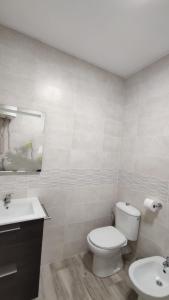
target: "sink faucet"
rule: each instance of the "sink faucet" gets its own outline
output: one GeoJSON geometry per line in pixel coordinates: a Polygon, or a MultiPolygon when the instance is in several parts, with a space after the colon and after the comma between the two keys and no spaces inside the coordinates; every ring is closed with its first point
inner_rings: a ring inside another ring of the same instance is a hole
{"type": "Polygon", "coordinates": [[[4,198],[3,200],[5,208],[6,207],[7,207],[10,202],[11,202],[12,194],[13,193],[7,193],[4,198]]]}
{"type": "Polygon", "coordinates": [[[164,273],[166,273],[166,270],[164,269],[169,268],[169,256],[167,256],[165,261],[163,263],[164,268],[163,269],[164,273]]]}

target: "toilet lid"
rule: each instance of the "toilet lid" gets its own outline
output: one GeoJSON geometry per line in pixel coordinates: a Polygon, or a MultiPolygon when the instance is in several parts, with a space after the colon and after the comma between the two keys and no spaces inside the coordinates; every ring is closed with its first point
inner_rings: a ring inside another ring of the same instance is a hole
{"type": "Polygon", "coordinates": [[[116,227],[111,226],[107,226],[107,227],[98,228],[90,232],[89,237],[90,241],[96,246],[100,248],[107,249],[111,249],[119,247],[126,243],[127,241],[124,235],[115,228],[116,227]]]}

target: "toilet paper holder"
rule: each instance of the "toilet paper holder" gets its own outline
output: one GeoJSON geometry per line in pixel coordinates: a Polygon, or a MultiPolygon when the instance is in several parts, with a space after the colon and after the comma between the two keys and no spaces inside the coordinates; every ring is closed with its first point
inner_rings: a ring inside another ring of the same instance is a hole
{"type": "Polygon", "coordinates": [[[154,203],[153,208],[157,208],[162,209],[163,205],[162,207],[162,203],[159,202],[155,204],[154,203]]]}

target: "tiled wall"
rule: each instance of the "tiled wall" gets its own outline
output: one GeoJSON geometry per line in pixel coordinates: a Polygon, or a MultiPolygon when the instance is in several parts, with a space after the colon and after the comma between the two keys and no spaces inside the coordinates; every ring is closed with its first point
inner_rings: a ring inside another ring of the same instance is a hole
{"type": "Polygon", "coordinates": [[[169,56],[168,56],[133,76],[126,81],[126,97],[124,109],[125,112],[124,121],[121,154],[121,171],[119,176],[118,199],[123,201],[127,201],[132,203],[142,211],[142,218],[140,234],[138,245],[138,255],[142,256],[153,255],[168,255],[169,241],[169,56]],[[143,205],[144,200],[146,197],[162,201],[163,205],[163,209],[157,214],[148,213],[144,210],[143,205]]]}
{"type": "Polygon", "coordinates": [[[0,102],[35,110],[39,110],[46,113],[46,119],[44,149],[43,170],[42,175],[26,176],[0,176],[0,196],[7,192],[14,192],[16,196],[38,195],[45,204],[53,221],[46,221],[45,226],[43,250],[43,264],[55,260],[59,260],[86,249],[86,235],[93,228],[107,224],[111,224],[111,214],[113,202],[117,200],[117,184],[119,165],[119,159],[124,99],[124,82],[119,78],[98,68],[69,56],[30,38],[1,26],[0,31],[0,102]]]}
{"type": "Polygon", "coordinates": [[[43,249],[43,264],[55,260],[59,261],[63,258],[86,249],[86,235],[94,227],[111,224],[111,214],[113,202],[118,200],[130,202],[142,211],[142,220],[138,246],[138,255],[144,256],[157,254],[167,255],[169,240],[169,199],[169,97],[169,56],[133,76],[125,82],[119,78],[98,68],[69,56],[30,38],[1,26],[0,31],[0,103],[5,103],[42,111],[46,113],[43,170],[42,175],[26,176],[0,176],[0,197],[6,192],[14,192],[16,196],[38,195],[45,204],[53,221],[46,221],[45,226],[43,249]],[[143,202],[146,197],[157,199],[163,202],[163,208],[157,215],[146,213],[143,207],[143,202]],[[118,194],[117,198],[117,187],[119,177],[118,194]],[[121,144],[122,130],[123,135],[121,144]]]}

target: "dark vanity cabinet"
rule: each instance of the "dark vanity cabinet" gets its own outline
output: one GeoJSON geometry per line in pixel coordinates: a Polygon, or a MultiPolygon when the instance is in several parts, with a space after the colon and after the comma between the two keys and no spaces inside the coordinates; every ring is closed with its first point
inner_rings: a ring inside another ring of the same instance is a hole
{"type": "Polygon", "coordinates": [[[7,225],[0,226],[0,300],[30,300],[38,297],[39,281],[40,270],[41,252],[42,247],[43,227],[44,219],[40,219],[7,225]]]}

